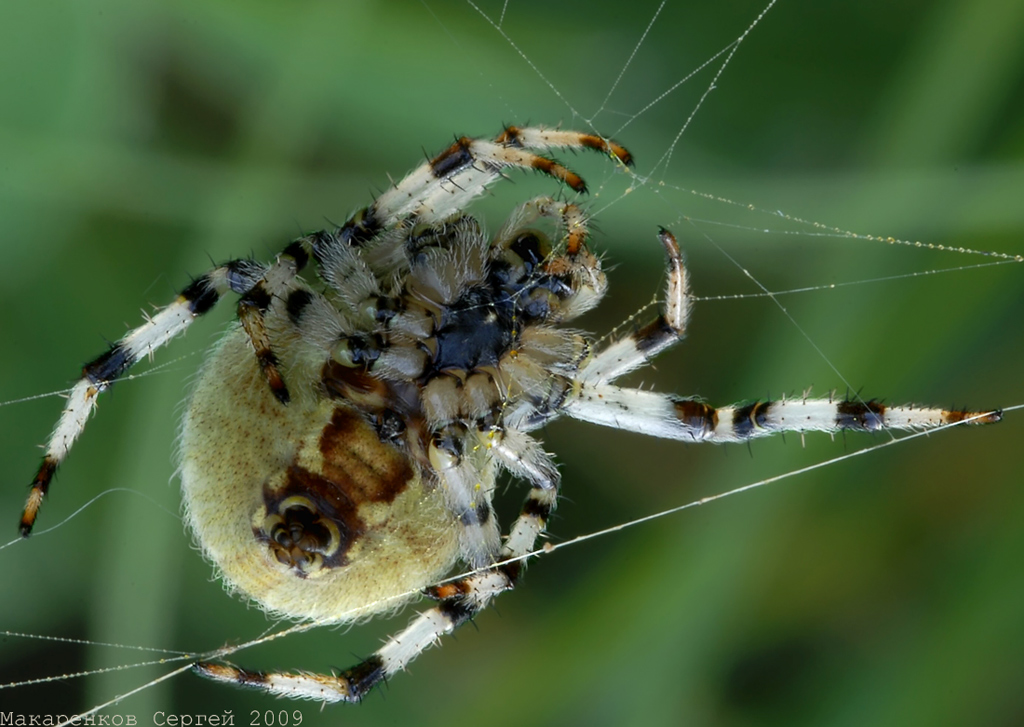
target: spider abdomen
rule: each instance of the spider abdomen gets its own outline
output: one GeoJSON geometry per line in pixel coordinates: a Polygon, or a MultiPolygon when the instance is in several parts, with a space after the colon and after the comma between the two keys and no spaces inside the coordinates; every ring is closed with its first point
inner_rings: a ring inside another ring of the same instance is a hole
{"type": "Polygon", "coordinates": [[[205,555],[215,564],[229,587],[248,596],[267,610],[293,618],[343,621],[394,608],[406,599],[393,599],[396,593],[413,593],[447,572],[458,553],[456,527],[437,487],[421,476],[421,468],[405,451],[382,438],[367,417],[345,402],[331,397],[300,396],[284,407],[269,392],[241,330],[231,332],[209,358],[187,408],[182,435],[182,484],[188,521],[205,555]]]}

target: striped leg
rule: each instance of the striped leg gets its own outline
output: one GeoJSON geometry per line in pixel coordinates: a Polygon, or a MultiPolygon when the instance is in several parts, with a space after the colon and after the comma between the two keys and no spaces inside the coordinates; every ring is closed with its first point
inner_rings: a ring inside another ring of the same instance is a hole
{"type": "Polygon", "coordinates": [[[572,131],[565,131],[540,127],[521,127],[509,126],[495,139],[496,143],[516,147],[544,150],[563,148],[589,148],[614,157],[625,166],[633,166],[633,160],[630,152],[612,140],[603,138],[598,135],[572,131]]]}
{"type": "Polygon", "coordinates": [[[404,630],[389,639],[376,653],[359,664],[336,675],[301,673],[256,672],[226,665],[198,662],[192,667],[197,674],[217,681],[258,689],[276,696],[332,702],[358,702],[376,685],[404,669],[420,654],[456,628],[472,618],[500,593],[514,588],[522,571],[524,561],[514,560],[532,551],[535,540],[555,507],[557,492],[554,488],[536,487],[531,490],[523,509],[501,551],[502,559],[514,561],[427,590],[427,595],[439,601],[436,606],[420,613],[404,630]]]}
{"type": "Polygon", "coordinates": [[[249,339],[261,370],[274,396],[283,404],[290,402],[290,395],[278,367],[279,361],[271,346],[265,318],[274,300],[288,301],[288,293],[296,289],[297,276],[308,262],[308,255],[301,240],[288,245],[273,265],[267,268],[263,276],[243,294],[238,303],[237,312],[239,320],[249,339]]]}
{"type": "Polygon", "coordinates": [[[1002,417],[1001,411],[973,412],[944,410],[913,405],[887,406],[875,401],[800,398],[788,400],[757,402],[741,406],[714,407],[692,399],[683,399],[655,392],[621,388],[616,386],[582,384],[564,406],[564,411],[571,417],[597,424],[669,439],[710,442],[738,442],[786,431],[836,431],[921,430],[962,422],[983,424],[998,422],[1002,417]]]}
{"type": "Polygon", "coordinates": [[[460,528],[460,546],[463,560],[473,568],[485,567],[495,562],[499,551],[500,535],[491,502],[493,497],[494,481],[493,469],[479,461],[467,439],[464,427],[460,425],[449,425],[436,433],[428,447],[428,456],[432,467],[438,473],[448,509],[457,518],[460,528]]]}
{"type": "Polygon", "coordinates": [[[657,355],[682,339],[691,309],[688,277],[676,239],[667,229],[660,228],[659,238],[666,251],[668,259],[668,275],[664,311],[655,321],[635,331],[629,336],[613,342],[597,353],[582,367],[578,375],[580,381],[596,385],[608,383],[645,364],[657,355]]]}
{"type": "Polygon", "coordinates": [[[222,295],[230,291],[245,295],[261,278],[266,270],[263,265],[246,260],[236,260],[214,269],[185,288],[172,303],[147,319],[143,325],[131,331],[102,355],[84,366],[81,378],[72,389],[62,414],[46,448],[46,452],[33,482],[20,522],[20,532],[25,538],[30,534],[42,502],[57,469],[82,431],[96,404],[96,398],[138,361],[186,330],[195,319],[210,310],[222,295]]]}
{"type": "Polygon", "coordinates": [[[481,442],[509,472],[530,482],[535,486],[547,490],[553,490],[558,488],[560,476],[556,466],[551,457],[543,449],[538,441],[520,430],[494,427],[478,431],[478,436],[481,442]]]}
{"type": "Polygon", "coordinates": [[[614,157],[627,166],[632,164],[632,155],[623,146],[593,134],[537,128],[508,127],[493,141],[461,137],[445,150],[408,174],[403,179],[377,199],[374,204],[358,212],[343,225],[338,236],[340,240],[357,244],[370,240],[380,232],[411,216],[424,223],[440,222],[462,209],[474,198],[485,192],[488,186],[502,177],[504,169],[512,167],[537,170],[554,178],[580,193],[586,192],[586,185],[578,175],[552,159],[533,153],[530,149],[593,149],[614,157]]]}

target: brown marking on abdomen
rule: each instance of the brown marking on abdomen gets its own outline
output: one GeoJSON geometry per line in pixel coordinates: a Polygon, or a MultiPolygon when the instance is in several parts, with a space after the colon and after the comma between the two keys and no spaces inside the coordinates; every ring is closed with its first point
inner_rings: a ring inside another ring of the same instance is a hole
{"type": "Polygon", "coordinates": [[[332,413],[330,422],[323,427],[317,442],[320,457],[311,462],[305,456],[292,463],[283,474],[283,483],[276,477],[264,485],[263,496],[266,514],[262,522],[254,525],[254,533],[257,539],[267,544],[278,561],[292,568],[302,578],[323,569],[348,565],[350,549],[370,529],[363,506],[380,503],[389,504],[415,479],[416,472],[408,455],[391,443],[382,441],[373,426],[358,412],[346,406],[338,406],[332,413]]]}
{"type": "Polygon", "coordinates": [[[265,484],[263,494],[267,515],[261,527],[255,529],[256,538],[267,543],[278,561],[293,568],[298,574],[305,576],[320,569],[343,566],[349,562],[347,555],[352,544],[366,532],[366,524],[358,513],[358,504],[336,483],[317,473],[293,464],[288,470],[283,489],[273,490],[265,484]]]}
{"type": "Polygon", "coordinates": [[[358,412],[341,406],[335,410],[330,423],[324,427],[318,444],[323,458],[323,475],[342,491],[357,506],[365,502],[391,502],[403,491],[414,476],[414,471],[407,455],[392,445],[381,441],[376,431],[358,412]]]}

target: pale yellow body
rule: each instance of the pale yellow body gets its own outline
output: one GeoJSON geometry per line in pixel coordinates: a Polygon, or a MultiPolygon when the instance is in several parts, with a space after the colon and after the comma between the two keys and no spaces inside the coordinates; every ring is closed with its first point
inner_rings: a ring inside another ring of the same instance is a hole
{"type": "Polygon", "coordinates": [[[256,365],[245,334],[238,328],[225,337],[203,369],[185,415],[181,444],[181,477],[187,520],[205,556],[214,563],[226,584],[275,614],[297,619],[348,621],[397,607],[409,597],[395,599],[398,594],[413,594],[446,574],[458,557],[458,529],[438,487],[425,483],[419,468],[393,446],[380,441],[374,428],[343,400],[311,395],[297,397],[285,407],[275,399],[256,365]],[[352,507],[363,527],[348,536],[342,565],[314,567],[307,573],[280,561],[269,543],[256,534],[269,515],[267,497],[284,492],[289,473],[298,471],[312,474],[333,499],[352,507]],[[409,473],[384,496],[374,496],[382,478],[393,477],[397,471],[409,473]],[[331,448],[325,455],[323,443],[340,417],[346,426],[344,434],[330,441],[331,448]],[[347,482],[347,491],[330,480],[347,482]]]}

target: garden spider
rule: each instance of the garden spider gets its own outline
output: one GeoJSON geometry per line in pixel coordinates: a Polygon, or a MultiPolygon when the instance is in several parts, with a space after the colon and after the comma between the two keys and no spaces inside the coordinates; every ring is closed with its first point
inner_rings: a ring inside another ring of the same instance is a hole
{"type": "Polygon", "coordinates": [[[461,137],[343,224],[293,241],[271,264],[234,259],[194,281],[172,302],[85,367],[49,442],[21,520],[21,534],[28,536],[54,473],[84,426],[98,396],[140,359],[179,334],[228,292],[238,293],[238,325],[224,337],[205,365],[185,413],[180,464],[187,519],[201,548],[228,585],[276,616],[327,623],[347,622],[395,607],[395,595],[422,592],[437,602],[364,662],[337,675],[251,671],[208,661],[194,664],[197,674],[283,696],[329,701],[355,701],[518,583],[524,563],[557,503],[559,475],[555,462],[530,433],[561,415],[658,437],[698,442],[736,442],[784,431],[922,429],[963,421],[995,423],[1002,413],[885,406],[875,401],[800,398],[715,408],[698,400],[614,386],[613,382],[682,339],[691,307],[688,279],[676,238],[663,228],[658,236],[668,258],[664,310],[654,321],[600,347],[578,331],[561,327],[600,303],[608,285],[599,259],[588,247],[588,219],[576,203],[543,196],[520,205],[493,237],[462,210],[510,167],[537,169],[579,193],[586,189],[580,176],[537,152],[557,148],[598,150],[623,167],[633,162],[627,149],[592,133],[509,126],[493,141],[461,137]],[[502,468],[531,484],[524,507],[504,538],[492,510],[496,476],[502,468]],[[435,586],[460,560],[473,572],[435,586]],[[536,228],[542,221],[554,224],[555,236],[536,228]],[[317,276],[301,276],[312,256],[317,276]]]}

